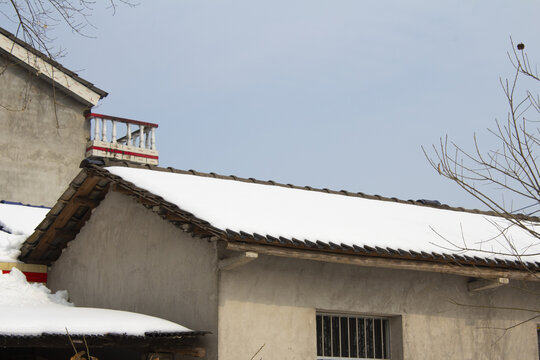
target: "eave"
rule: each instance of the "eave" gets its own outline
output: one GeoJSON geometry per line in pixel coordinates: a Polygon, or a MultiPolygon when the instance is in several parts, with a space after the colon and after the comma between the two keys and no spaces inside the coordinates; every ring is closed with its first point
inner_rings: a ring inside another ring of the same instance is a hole
{"type": "Polygon", "coordinates": [[[42,79],[52,84],[84,104],[91,107],[97,104],[100,99],[108,95],[106,92],[94,86],[89,82],[77,76],[74,72],[70,71],[40,52],[34,49],[29,45],[18,39],[12,34],[0,28],[0,53],[4,54],[14,62],[28,69],[33,72],[42,79]]]}
{"type": "MultiPolygon", "coordinates": [[[[199,346],[197,338],[209,333],[204,331],[194,331],[186,333],[168,334],[150,333],[143,336],[137,336],[121,334],[106,334],[102,335],[86,334],[71,335],[71,339],[76,346],[81,346],[85,340],[89,348],[122,348],[150,352],[161,352],[165,351],[188,356],[199,357],[204,357],[206,352],[204,348],[199,346]]],[[[59,349],[72,347],[67,334],[50,334],[44,333],[39,335],[12,335],[0,334],[0,347],[5,348],[55,348],[59,349]]]]}
{"type": "MultiPolygon", "coordinates": [[[[171,203],[108,172],[103,166],[121,165],[161,171],[184,173],[193,175],[220,178],[232,178],[239,181],[258,182],[254,179],[242,179],[211,174],[206,174],[145,165],[126,164],[108,160],[99,160],[100,164],[85,160],[82,165],[83,169],[31,237],[23,244],[21,260],[31,263],[51,264],[60,256],[62,250],[75,236],[110,189],[121,193],[132,198],[178,228],[196,237],[225,241],[228,249],[238,251],[252,251],[263,254],[310,260],[340,263],[362,266],[435,272],[479,278],[506,278],[535,281],[540,280],[539,273],[540,266],[536,263],[526,263],[471,257],[464,255],[450,255],[409,251],[405,250],[364,246],[363,247],[306,240],[292,239],[220,229],[171,203]]],[[[338,192],[344,196],[360,196],[360,195],[338,192]]],[[[273,183],[269,185],[287,186],[273,183]]],[[[310,191],[330,191],[310,189],[310,191]]],[[[382,201],[395,201],[390,198],[382,201]]]]}

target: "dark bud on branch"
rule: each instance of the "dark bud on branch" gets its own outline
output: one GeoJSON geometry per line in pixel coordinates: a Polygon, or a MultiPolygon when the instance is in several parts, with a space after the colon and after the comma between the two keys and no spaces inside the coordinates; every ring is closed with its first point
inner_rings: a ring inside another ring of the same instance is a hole
{"type": "Polygon", "coordinates": [[[519,50],[523,50],[525,47],[526,46],[522,43],[520,43],[517,45],[517,49],[519,50]]]}

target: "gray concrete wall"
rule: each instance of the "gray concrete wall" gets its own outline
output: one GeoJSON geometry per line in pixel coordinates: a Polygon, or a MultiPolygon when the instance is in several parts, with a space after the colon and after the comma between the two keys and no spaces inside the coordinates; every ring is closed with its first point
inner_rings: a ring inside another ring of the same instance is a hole
{"type": "Polygon", "coordinates": [[[215,243],[193,238],[125,195],[110,191],[78,235],[69,245],[58,260],[53,264],[49,271],[48,284],[52,290],[68,289],[70,298],[76,305],[107,308],[138,312],[171,320],[194,330],[208,330],[215,335],[205,335],[203,345],[207,347],[208,359],[217,359],[217,255],[215,243]]]}
{"type": "Polygon", "coordinates": [[[86,144],[90,126],[83,116],[85,106],[58,90],[53,92],[53,86],[38,78],[19,66],[9,62],[0,54],[0,170],[0,199],[40,205],[52,206],[67,187],[69,183],[79,170],[78,166],[84,157],[86,144]]]}
{"type": "Polygon", "coordinates": [[[219,314],[219,360],[248,359],[264,344],[256,359],[316,359],[316,311],[386,316],[390,317],[391,329],[392,359],[523,359],[538,360],[536,321],[528,322],[505,333],[495,328],[510,326],[537,314],[518,311],[495,310],[489,306],[508,306],[538,309],[540,286],[530,283],[513,283],[512,286],[525,287],[536,292],[536,295],[509,286],[478,293],[469,293],[466,288],[467,278],[443,274],[368,268],[303,260],[263,256],[244,266],[220,273],[219,314]],[[484,308],[463,307],[455,305],[452,301],[473,305],[488,306],[484,308]]]}

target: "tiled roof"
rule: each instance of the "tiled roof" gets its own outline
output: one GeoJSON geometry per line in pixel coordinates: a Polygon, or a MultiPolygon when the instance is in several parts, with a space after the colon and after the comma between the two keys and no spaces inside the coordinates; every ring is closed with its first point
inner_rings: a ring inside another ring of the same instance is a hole
{"type": "MultiPolygon", "coordinates": [[[[139,165],[102,159],[95,161],[86,161],[82,163],[83,170],[53,208],[45,220],[23,246],[21,259],[30,262],[50,263],[56,260],[68,241],[73,239],[90,215],[91,209],[96,206],[110,188],[132,197],[166,220],[197,237],[208,238],[212,237],[229,242],[260,245],[316,252],[357,256],[451,264],[498,269],[511,269],[521,271],[539,271],[540,263],[515,261],[492,258],[472,257],[465,254],[445,254],[441,252],[427,252],[388,247],[347,245],[342,243],[324,242],[313,239],[301,239],[280,237],[264,234],[235,231],[225,228],[218,228],[210,224],[206,219],[200,218],[155,194],[136,186],[120,177],[112,174],[103,167],[110,166],[122,166],[211,178],[228,180],[339,195],[349,197],[361,198],[438,209],[492,216],[497,216],[496,213],[477,210],[469,210],[459,207],[452,207],[425,200],[415,201],[349,192],[344,190],[338,191],[297,186],[253,179],[219,175],[214,173],[202,173],[191,170],[186,171],[169,168],[163,168],[147,165],[139,165]],[[70,221],[60,224],[55,222],[61,213],[63,219],[69,217],[70,221]],[[80,206],[73,205],[78,201],[80,206]],[[53,222],[55,230],[51,230],[53,222]],[[66,211],[73,214],[68,216],[66,211]]],[[[539,222],[539,218],[532,218],[519,215],[519,218],[539,222]]]]}

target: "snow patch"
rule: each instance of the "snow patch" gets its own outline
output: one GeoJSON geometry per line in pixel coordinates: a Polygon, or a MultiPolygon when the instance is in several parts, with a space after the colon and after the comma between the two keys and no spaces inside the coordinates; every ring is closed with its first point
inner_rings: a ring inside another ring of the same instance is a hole
{"type": "Polygon", "coordinates": [[[15,235],[4,232],[0,230],[0,262],[19,262],[17,259],[21,252],[20,249],[22,245],[29,235],[15,235]]]}
{"type": "Polygon", "coordinates": [[[38,283],[29,283],[23,273],[18,268],[12,268],[10,273],[0,275],[0,309],[9,306],[15,305],[24,307],[31,306],[53,305],[54,304],[68,306],[73,306],[73,304],[67,301],[67,291],[60,291],[53,295],[45,285],[38,283]]]}
{"type": "Polygon", "coordinates": [[[32,234],[35,228],[44,218],[50,209],[30,206],[0,203],[0,224],[6,231],[16,235],[28,235],[32,234]]]}
{"type": "Polygon", "coordinates": [[[9,274],[0,274],[0,334],[7,335],[40,335],[44,333],[51,334],[66,334],[66,329],[73,335],[92,335],[121,334],[137,336],[143,336],[147,332],[170,333],[179,333],[192,331],[180,325],[163,319],[145,315],[122,311],[93,308],[76,307],[67,300],[67,291],[60,291],[54,294],[42,284],[32,284],[28,283],[23,273],[14,267],[9,274]]]}
{"type": "Polygon", "coordinates": [[[34,230],[45,217],[49,210],[48,208],[41,208],[22,205],[8,204],[0,203],[0,262],[19,262],[17,259],[20,254],[20,249],[25,240],[32,234],[34,230]]]}

